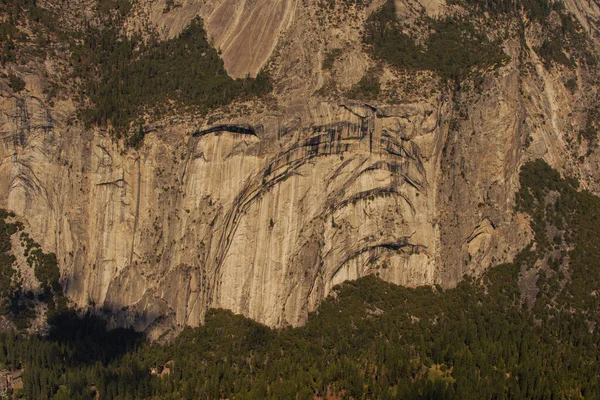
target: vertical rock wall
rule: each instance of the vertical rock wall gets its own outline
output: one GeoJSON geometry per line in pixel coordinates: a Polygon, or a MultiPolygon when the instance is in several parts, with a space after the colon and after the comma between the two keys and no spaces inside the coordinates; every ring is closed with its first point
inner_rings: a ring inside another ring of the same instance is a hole
{"type": "MultiPolygon", "coordinates": [[[[579,89],[569,93],[558,70],[546,70],[527,42],[508,41],[505,46],[512,59],[495,73],[485,73],[481,91],[456,97],[441,89],[434,75],[419,77],[386,70],[384,85],[402,80],[418,89],[397,89],[400,101],[360,103],[346,100],[339,92],[358,82],[371,62],[361,50],[359,26],[370,10],[345,14],[350,21],[320,27],[317,6],[285,1],[270,9],[284,16],[252,27],[244,22],[271,2],[184,2],[180,8],[164,14],[160,2],[150,3],[144,11],[174,32],[188,7],[196,7],[223,48],[226,65],[235,75],[255,71],[269,58],[275,89],[270,99],[216,111],[209,119],[183,115],[154,122],[140,150],[127,149],[99,130],[86,130],[76,121],[73,103],[68,100],[47,104],[37,79],[41,70],[26,71],[26,91],[14,94],[3,81],[0,99],[0,206],[13,210],[27,222],[27,228],[46,251],[57,252],[65,291],[75,304],[105,312],[113,326],[133,326],[157,336],[173,328],[200,324],[208,307],[223,307],[276,327],[301,324],[335,284],[372,273],[397,284],[455,286],[466,273],[477,275],[493,264],[510,260],[529,239],[526,221],[513,211],[519,167],[525,159],[545,157],[551,164],[581,178],[583,187],[598,191],[597,150],[581,162],[571,144],[585,120],[576,100],[587,101],[586,76],[580,73],[579,89]],[[322,61],[331,47],[344,49],[329,72],[322,69],[322,61]],[[341,86],[327,90],[330,79],[341,86]],[[268,37],[267,45],[255,40],[268,37]],[[237,16],[222,23],[225,15],[237,16]]],[[[429,2],[425,11],[440,12],[441,2],[429,2]]]]}

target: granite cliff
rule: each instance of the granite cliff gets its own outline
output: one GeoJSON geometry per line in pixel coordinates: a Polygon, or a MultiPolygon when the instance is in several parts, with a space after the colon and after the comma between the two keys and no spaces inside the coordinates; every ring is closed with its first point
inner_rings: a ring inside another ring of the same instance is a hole
{"type": "MultiPolygon", "coordinates": [[[[268,70],[274,89],[264,98],[232,103],[201,114],[185,110],[145,121],[143,143],[135,149],[108,133],[108,128],[84,125],[78,117],[79,100],[68,85],[59,95],[49,95],[49,89],[70,67],[64,59],[34,58],[24,63],[5,63],[0,81],[0,207],[14,211],[43,249],[57,254],[64,291],[75,305],[104,313],[114,326],[132,326],[156,336],[201,323],[208,307],[227,308],[274,327],[302,324],[336,283],[372,274],[399,285],[453,287],[467,274],[479,274],[492,265],[509,260],[532,239],[527,219],[513,210],[520,164],[541,157],[552,166],[580,180],[581,187],[599,194],[597,132],[594,118],[597,87],[596,70],[565,50],[574,63],[569,66],[543,59],[544,24],[562,24],[557,10],[546,23],[529,20],[525,12],[493,24],[485,11],[475,17],[507,56],[502,63],[465,79],[459,91],[433,71],[402,70],[376,60],[363,44],[364,24],[386,1],[213,0],[151,1],[134,2],[123,24],[124,33],[156,31],[165,39],[176,36],[199,14],[231,77],[255,76],[262,69],[268,70]],[[369,74],[377,74],[379,90],[375,96],[356,93],[369,74]],[[25,84],[21,90],[9,82],[15,74],[25,84]]],[[[417,43],[430,34],[418,21],[471,12],[457,1],[396,0],[396,17],[413,28],[417,43]]],[[[567,0],[559,15],[569,15],[585,39],[585,50],[595,57],[599,43],[596,21],[600,13],[597,2],[567,0]]],[[[95,14],[86,4],[58,3],[58,7],[73,8],[72,18],[95,14]]]]}

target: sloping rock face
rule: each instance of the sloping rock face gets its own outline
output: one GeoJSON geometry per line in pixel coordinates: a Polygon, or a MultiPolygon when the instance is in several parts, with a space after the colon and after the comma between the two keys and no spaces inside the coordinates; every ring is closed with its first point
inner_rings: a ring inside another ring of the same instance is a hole
{"type": "MultiPolygon", "coordinates": [[[[131,326],[157,337],[187,325],[199,325],[208,307],[227,308],[274,327],[302,324],[335,284],[372,273],[397,284],[455,286],[466,273],[477,275],[491,265],[510,260],[530,239],[527,221],[513,211],[520,164],[537,156],[581,179],[582,186],[598,193],[598,150],[580,159],[576,133],[585,125],[585,112],[577,104],[588,104],[592,97],[584,71],[575,71],[580,83],[576,90],[566,89],[561,68],[547,70],[527,44],[517,39],[504,43],[511,60],[496,72],[485,74],[482,92],[461,99],[444,94],[433,74],[408,75],[385,69],[383,85],[396,91],[403,101],[352,102],[339,93],[359,81],[372,62],[361,49],[360,25],[377,4],[349,8],[340,0],[332,10],[322,8],[317,1],[226,1],[184,2],[167,13],[163,2],[147,2],[133,9],[131,27],[145,18],[174,36],[196,13],[203,16],[232,76],[253,75],[269,61],[275,88],[269,100],[222,108],[205,119],[183,114],[154,123],[140,150],[128,149],[99,130],[87,130],[73,119],[76,109],[69,99],[50,104],[44,101],[42,76],[48,64],[25,70],[26,90],[16,94],[4,83],[0,100],[0,203],[26,220],[32,235],[48,251],[57,252],[65,291],[76,305],[105,311],[113,326],[131,326]],[[331,69],[322,68],[326,54],[337,47],[344,50],[331,69]]],[[[443,13],[443,2],[405,2],[407,18],[416,12],[443,13]]],[[[577,8],[579,15],[591,20],[586,7],[577,8]]],[[[535,42],[533,29],[526,37],[535,42]]]]}
{"type": "Polygon", "coordinates": [[[233,78],[243,78],[248,75],[255,76],[266,63],[274,49],[282,32],[292,23],[297,6],[298,0],[211,0],[207,1],[185,0],[173,4],[169,10],[166,0],[160,0],[142,4],[136,8],[136,15],[132,18],[131,25],[140,27],[140,21],[148,21],[167,37],[173,37],[180,33],[196,15],[201,16],[210,35],[214,41],[214,46],[221,50],[223,59],[228,72],[233,78]]]}

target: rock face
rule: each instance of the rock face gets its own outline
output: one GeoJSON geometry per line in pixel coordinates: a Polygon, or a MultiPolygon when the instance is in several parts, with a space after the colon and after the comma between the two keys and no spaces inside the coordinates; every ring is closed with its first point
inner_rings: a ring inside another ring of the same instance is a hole
{"type": "MultiPolygon", "coordinates": [[[[141,5],[136,11],[142,15],[168,37],[173,37],[180,33],[196,15],[201,16],[210,35],[213,39],[215,47],[222,51],[222,57],[228,72],[233,78],[242,78],[248,75],[255,76],[266,63],[274,49],[282,32],[289,27],[292,22],[297,6],[298,0],[211,0],[207,1],[185,0],[172,7],[172,12],[165,12],[167,1],[156,1],[141,5]]],[[[132,25],[138,25],[133,17],[132,25]]]]}
{"type": "MultiPolygon", "coordinates": [[[[156,122],[139,150],[128,149],[99,130],[87,130],[72,119],[76,109],[68,98],[51,105],[45,102],[38,68],[22,72],[27,89],[15,94],[3,83],[0,101],[0,205],[26,219],[33,238],[58,255],[65,291],[77,306],[107,311],[113,326],[133,326],[156,337],[173,328],[200,324],[208,307],[223,307],[275,327],[301,324],[335,284],[372,273],[397,284],[455,286],[466,273],[478,275],[491,265],[510,260],[530,239],[527,221],[513,211],[520,164],[538,156],[580,178],[583,186],[598,193],[597,150],[581,161],[571,144],[586,119],[576,104],[588,101],[590,93],[582,87],[587,78],[580,74],[579,90],[567,90],[559,68],[547,70],[531,50],[525,59],[518,55],[526,50],[518,39],[504,44],[511,60],[496,73],[485,74],[482,92],[460,100],[440,92],[434,75],[417,76],[386,70],[384,84],[390,87],[403,80],[421,79],[417,89],[398,89],[402,102],[358,102],[345,99],[339,92],[360,80],[372,61],[361,51],[359,25],[375,6],[330,11],[333,17],[342,15],[347,21],[321,20],[319,2],[226,0],[207,2],[186,1],[167,13],[161,1],[145,3],[132,11],[174,35],[197,13],[204,18],[232,76],[253,75],[269,61],[275,88],[270,102],[250,103],[219,110],[205,120],[185,114],[156,122]],[[326,54],[337,47],[344,50],[329,71],[321,67],[326,54]],[[327,90],[329,82],[337,82],[337,89],[327,90]]],[[[428,0],[418,12],[441,13],[445,4],[428,0]]],[[[405,2],[407,13],[413,13],[419,2],[405,2]]],[[[580,6],[577,14],[589,19],[588,7],[580,6]]]]}

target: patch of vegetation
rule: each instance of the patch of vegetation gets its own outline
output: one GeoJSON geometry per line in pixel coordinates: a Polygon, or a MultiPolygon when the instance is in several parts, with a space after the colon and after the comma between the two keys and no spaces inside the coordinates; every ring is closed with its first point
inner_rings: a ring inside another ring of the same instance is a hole
{"type": "Polygon", "coordinates": [[[120,36],[115,29],[98,30],[90,32],[81,45],[73,48],[73,57],[78,75],[84,80],[85,93],[94,104],[82,113],[86,123],[110,127],[118,134],[126,132],[134,121],[145,111],[164,112],[175,107],[193,107],[205,112],[216,107],[225,105],[236,99],[247,99],[270,92],[271,86],[267,74],[263,71],[254,79],[233,79],[227,75],[221,58],[209,43],[201,21],[196,18],[178,37],[165,41],[152,40],[148,43],[143,43],[137,38],[130,39],[120,36]]]}
{"type": "Polygon", "coordinates": [[[166,0],[166,4],[164,10],[163,8],[163,13],[167,13],[176,8],[182,7],[181,6],[181,4],[175,4],[174,0],[166,0]]]}
{"type": "Polygon", "coordinates": [[[379,78],[380,72],[377,68],[368,69],[359,82],[352,87],[346,94],[347,97],[353,99],[358,99],[369,100],[374,99],[380,94],[381,90],[380,77],[379,78]]]}
{"type": "Polygon", "coordinates": [[[588,142],[589,147],[588,156],[598,145],[598,133],[600,130],[600,107],[597,105],[588,110],[586,119],[586,123],[584,129],[580,132],[580,136],[588,142]]]}
{"type": "Polygon", "coordinates": [[[553,34],[550,38],[545,40],[537,51],[539,55],[544,61],[546,69],[551,68],[553,62],[563,65],[570,68],[574,68],[576,64],[574,60],[569,58],[564,51],[565,47],[564,38],[561,34],[553,34]]]}
{"type": "Polygon", "coordinates": [[[48,305],[47,319],[50,320],[56,315],[67,310],[68,306],[68,302],[66,297],[63,292],[60,282],[60,273],[56,256],[54,253],[44,253],[39,244],[29,237],[27,233],[23,231],[20,237],[22,245],[25,247],[24,253],[29,267],[33,269],[35,278],[41,284],[42,293],[37,295],[37,300],[48,305]]]}
{"type": "Polygon", "coordinates": [[[313,3],[316,9],[315,16],[320,27],[329,25],[340,28],[339,27],[356,22],[361,10],[364,10],[371,2],[368,0],[317,0],[313,3]]]}
{"type": "Polygon", "coordinates": [[[325,70],[331,70],[336,60],[343,54],[343,50],[340,48],[334,48],[326,54],[324,59],[323,62],[322,68],[325,70]]]}
{"type": "MultiPolygon", "coordinates": [[[[74,72],[69,80],[81,82],[81,117],[87,126],[100,125],[119,137],[127,135],[149,114],[155,117],[171,110],[184,108],[203,113],[236,100],[242,101],[266,94],[272,89],[268,75],[264,70],[254,79],[233,79],[229,77],[217,52],[209,42],[200,19],[194,19],[178,37],[164,41],[159,40],[157,35],[142,39],[138,36],[129,37],[123,34],[123,24],[132,7],[130,0],[99,0],[97,4],[97,21],[82,31],[71,31],[57,23],[51,12],[41,7],[33,0],[13,0],[0,3],[0,14],[7,16],[6,21],[0,24],[0,49],[5,49],[0,54],[0,62],[22,62],[28,58],[19,57],[19,53],[39,51],[43,53],[52,41],[49,36],[70,48],[70,59],[74,72]],[[26,49],[18,44],[27,38],[21,34],[20,24],[33,24],[36,45],[26,49]]],[[[125,142],[140,145],[137,137],[125,142]]]]}
{"type": "Polygon", "coordinates": [[[14,217],[14,214],[6,212],[5,210],[0,209],[0,315],[8,315],[10,308],[10,303],[12,295],[17,289],[15,278],[15,272],[13,265],[16,260],[14,256],[11,252],[12,247],[11,240],[11,236],[17,232],[19,228],[18,224],[6,222],[7,217],[14,217]]]}
{"type": "Polygon", "coordinates": [[[56,256],[52,253],[47,254],[42,251],[40,245],[33,240],[23,229],[23,225],[18,222],[8,222],[7,218],[15,218],[14,214],[0,209],[0,315],[5,316],[14,323],[18,330],[22,330],[29,327],[31,319],[35,318],[34,308],[36,301],[44,303],[48,306],[47,319],[51,319],[68,309],[67,299],[63,292],[59,281],[60,275],[56,256]],[[11,237],[19,232],[21,243],[25,248],[24,254],[30,267],[34,269],[34,275],[42,287],[42,292],[37,294],[23,292],[21,286],[21,278],[14,267],[16,259],[13,253],[11,237]]]}
{"type": "Polygon", "coordinates": [[[550,267],[541,277],[541,289],[536,307],[541,316],[551,319],[552,323],[559,324],[559,320],[547,315],[549,308],[556,310],[560,318],[564,318],[563,313],[568,313],[582,323],[600,327],[600,306],[596,292],[600,284],[600,233],[597,228],[600,218],[600,199],[587,191],[578,191],[578,182],[573,179],[562,179],[558,173],[542,161],[538,160],[523,167],[521,174],[522,186],[517,197],[519,209],[531,215],[538,259],[546,260],[550,267]],[[558,267],[566,262],[568,263],[568,278],[558,267]]]}
{"type": "Polygon", "coordinates": [[[562,1],[536,0],[492,0],[488,1],[476,0],[453,0],[451,4],[457,4],[469,9],[469,8],[489,13],[490,18],[496,18],[502,16],[520,18],[521,14],[525,14],[529,20],[541,24],[544,40],[541,46],[535,50],[543,60],[547,69],[554,64],[559,64],[571,68],[576,67],[576,60],[580,60],[588,65],[595,65],[596,61],[594,55],[589,49],[588,41],[583,29],[573,16],[569,14],[562,1]],[[557,26],[549,22],[552,12],[556,12],[561,21],[557,26]]]}
{"type": "Polygon", "coordinates": [[[6,15],[6,18],[0,22],[0,62],[3,65],[10,62],[15,62],[17,57],[17,46],[27,40],[28,36],[19,29],[18,24],[18,17],[21,12],[21,8],[16,3],[10,2],[0,2],[0,15],[6,15]]]}
{"type": "Polygon", "coordinates": [[[404,32],[405,28],[396,18],[394,1],[388,0],[382,7],[371,15],[366,23],[364,41],[372,56],[397,68],[408,70],[429,70],[437,72],[445,81],[450,80],[458,81],[463,79],[476,69],[486,69],[501,64],[506,60],[506,56],[498,43],[489,42],[485,36],[477,31],[472,23],[457,17],[448,17],[444,19],[427,21],[433,32],[428,37],[424,46],[417,44],[414,38],[404,32]]]}
{"type": "Polygon", "coordinates": [[[141,123],[138,128],[137,132],[129,137],[127,142],[128,146],[133,147],[131,148],[139,149],[139,148],[143,142],[146,133],[141,123]]]}
{"type": "Polygon", "coordinates": [[[556,7],[560,7],[560,2],[553,2],[546,0],[449,0],[448,4],[455,4],[472,8],[476,8],[489,13],[493,16],[497,16],[503,14],[518,15],[519,12],[523,12],[531,19],[539,22],[546,21],[552,10],[556,7]]]}
{"type": "Polygon", "coordinates": [[[49,42],[48,33],[57,31],[57,19],[51,12],[40,6],[36,0],[6,0],[0,2],[0,49],[0,62],[3,66],[9,63],[23,62],[26,58],[25,55],[45,56],[45,48],[49,42]],[[31,32],[31,36],[26,33],[27,31],[31,32]],[[28,46],[31,44],[35,44],[35,46],[28,46]]]}
{"type": "Polygon", "coordinates": [[[16,24],[5,21],[0,23],[0,63],[4,65],[9,62],[16,62],[16,47],[18,43],[26,40],[26,35],[21,33],[15,25],[16,24]]]}
{"type": "Polygon", "coordinates": [[[393,1],[386,1],[382,7],[371,15],[367,21],[365,27],[364,41],[373,57],[387,62],[391,65],[398,68],[410,70],[414,69],[427,68],[423,65],[424,49],[415,43],[414,39],[404,32],[402,27],[397,20],[395,12],[395,6],[393,1]]]}
{"type": "Polygon", "coordinates": [[[573,94],[574,94],[578,87],[577,80],[576,78],[571,78],[565,81],[565,87],[573,94]]]}
{"type": "Polygon", "coordinates": [[[431,25],[435,32],[429,36],[427,43],[426,64],[428,68],[437,72],[444,78],[459,81],[474,69],[482,70],[495,67],[505,62],[508,58],[503,51],[500,44],[489,42],[485,36],[479,33],[471,23],[451,18],[436,21],[431,25]]]}
{"type": "Polygon", "coordinates": [[[328,9],[332,10],[335,9],[336,5],[340,5],[346,7],[346,8],[350,7],[363,8],[369,5],[369,0],[318,0],[318,5],[323,9],[328,9]]]}
{"type": "Polygon", "coordinates": [[[9,82],[8,83],[12,90],[17,93],[25,89],[25,81],[16,75],[12,73],[8,75],[9,82]]]}
{"type": "Polygon", "coordinates": [[[97,7],[99,12],[105,15],[116,14],[122,18],[126,16],[130,11],[132,7],[132,4],[130,0],[98,0],[97,7]]]}

